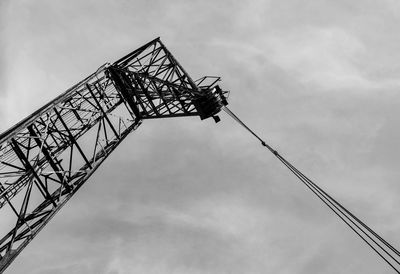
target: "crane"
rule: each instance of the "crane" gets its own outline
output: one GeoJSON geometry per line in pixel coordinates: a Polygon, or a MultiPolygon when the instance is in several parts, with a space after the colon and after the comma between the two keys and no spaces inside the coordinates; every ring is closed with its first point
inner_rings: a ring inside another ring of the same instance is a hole
{"type": "Polygon", "coordinates": [[[0,220],[13,220],[7,224],[0,223],[0,273],[2,273],[41,230],[82,186],[103,162],[126,137],[130,133],[137,129],[145,119],[151,119],[190,116],[198,116],[202,119],[213,118],[216,122],[220,121],[217,114],[227,102],[228,92],[221,89],[217,84],[219,77],[206,76],[194,81],[165,46],[160,39],[156,38],[113,63],[106,63],[90,75],[0,135],[0,220]]]}
{"type": "Polygon", "coordinates": [[[303,173],[258,135],[245,123],[227,107],[229,92],[221,89],[218,84],[220,77],[206,76],[194,81],[160,40],[156,38],[113,63],[106,63],[90,75],[41,108],[0,135],[0,220],[14,220],[8,224],[0,223],[0,259],[0,272],[1,274],[40,231],[82,186],[103,162],[126,137],[140,126],[143,120],[150,119],[192,116],[199,116],[202,120],[212,118],[219,123],[218,113],[223,110],[259,141],[263,147],[270,152],[358,236],[396,272],[400,274],[400,252],[303,173]]]}

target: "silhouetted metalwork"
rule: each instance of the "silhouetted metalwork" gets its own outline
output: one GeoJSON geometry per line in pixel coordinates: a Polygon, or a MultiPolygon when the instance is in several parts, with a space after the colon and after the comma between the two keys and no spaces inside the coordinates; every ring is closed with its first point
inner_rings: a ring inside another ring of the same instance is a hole
{"type": "Polygon", "coordinates": [[[161,41],[157,38],[112,64],[107,64],[101,67],[94,73],[7,131],[0,135],[0,230],[3,234],[0,240],[0,273],[2,273],[22,250],[87,180],[128,134],[139,127],[144,119],[199,115],[201,119],[212,117],[218,122],[217,114],[226,102],[227,92],[220,89],[216,84],[220,77],[204,77],[194,82],[161,41]]]}

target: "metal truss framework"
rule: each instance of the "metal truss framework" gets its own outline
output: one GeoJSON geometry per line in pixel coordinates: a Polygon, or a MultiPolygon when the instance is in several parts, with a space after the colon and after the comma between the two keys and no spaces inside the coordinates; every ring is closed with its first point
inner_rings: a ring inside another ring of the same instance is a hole
{"type": "Polygon", "coordinates": [[[74,86],[52,101],[7,131],[0,135],[0,217],[0,273],[2,273],[23,249],[78,190],[129,133],[136,129],[144,119],[200,115],[201,119],[215,116],[226,103],[225,96],[227,92],[220,89],[216,84],[220,77],[204,77],[194,82],[160,40],[157,38],[112,64],[103,65],[94,73],[74,86]]]}

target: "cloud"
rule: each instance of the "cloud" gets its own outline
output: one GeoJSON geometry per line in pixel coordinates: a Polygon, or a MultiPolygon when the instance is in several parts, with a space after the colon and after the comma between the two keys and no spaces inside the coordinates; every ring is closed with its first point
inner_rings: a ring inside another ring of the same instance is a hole
{"type": "MultiPolygon", "coordinates": [[[[329,91],[334,90],[342,90],[355,92],[373,89],[392,89],[400,86],[400,81],[393,77],[373,77],[382,69],[382,65],[369,62],[369,58],[377,58],[375,48],[365,43],[362,36],[351,30],[338,26],[300,26],[293,29],[285,29],[272,31],[265,35],[251,40],[240,40],[236,39],[224,40],[217,38],[209,41],[210,45],[228,49],[234,59],[241,63],[243,69],[253,72],[255,80],[259,79],[266,70],[267,63],[281,69],[279,77],[283,79],[284,74],[292,81],[297,81],[298,88],[329,91]]],[[[270,74],[275,72],[266,71],[270,74]]]]}
{"type": "Polygon", "coordinates": [[[227,197],[219,196],[197,201],[182,211],[166,211],[164,215],[166,222],[175,225],[192,227],[198,229],[204,229],[212,233],[215,233],[221,237],[226,237],[245,242],[262,241],[263,230],[266,222],[266,216],[265,212],[261,212],[259,208],[249,205],[242,199],[231,195],[227,197]]]}
{"type": "Polygon", "coordinates": [[[278,35],[266,40],[266,53],[268,57],[272,62],[295,76],[301,83],[315,85],[323,89],[364,88],[370,88],[376,85],[364,76],[361,69],[357,66],[357,62],[363,55],[366,49],[362,42],[355,36],[342,29],[336,28],[321,28],[313,27],[278,35]]]}
{"type": "MultiPolygon", "coordinates": [[[[395,88],[397,84],[397,26],[395,18],[390,19],[371,1],[329,1],[307,2],[294,0],[276,1],[175,1],[171,2],[139,0],[134,2],[70,2],[39,1],[35,4],[19,2],[7,16],[7,34],[0,47],[11,50],[1,71],[7,71],[8,87],[0,102],[6,105],[4,119],[10,125],[95,69],[103,62],[120,56],[158,35],[193,77],[209,74],[223,75],[222,87],[232,90],[231,101],[232,110],[303,170],[333,194],[366,220],[376,223],[384,219],[383,231],[393,231],[393,239],[397,239],[396,192],[387,184],[375,185],[379,178],[391,174],[391,185],[397,186],[396,165],[396,119],[390,120],[381,129],[379,125],[388,116],[398,117],[397,111],[388,113],[386,101],[399,102],[396,90],[389,99],[383,96],[386,88],[395,88]],[[383,149],[392,151],[391,164],[379,169],[371,166],[383,149]],[[369,155],[373,160],[361,161],[369,155]],[[377,204],[371,200],[385,200],[377,204]],[[388,139],[376,136],[389,135],[388,139]]],[[[280,273],[382,273],[380,265],[359,251],[358,241],[309,193],[269,155],[247,133],[222,114],[223,121],[216,126],[210,121],[200,122],[197,118],[147,121],[120,146],[69,203],[23,252],[10,269],[10,274],[37,270],[35,274],[62,273],[130,274],[135,273],[280,273]],[[334,269],[339,263],[344,267],[340,270],[334,269]]]]}

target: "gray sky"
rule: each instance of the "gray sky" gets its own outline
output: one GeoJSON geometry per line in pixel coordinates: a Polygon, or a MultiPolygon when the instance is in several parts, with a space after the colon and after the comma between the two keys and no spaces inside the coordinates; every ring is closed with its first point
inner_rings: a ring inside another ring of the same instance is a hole
{"type": "MultiPolygon", "coordinates": [[[[0,131],[6,129],[92,72],[105,62],[115,60],[158,35],[194,79],[209,74],[223,77],[222,87],[231,90],[230,108],[299,168],[398,248],[400,243],[399,199],[400,103],[400,40],[398,36],[400,2],[394,0],[310,1],[291,0],[259,1],[156,1],[148,0],[126,1],[20,1],[2,0],[0,7],[0,131]]],[[[58,274],[205,273],[272,273],[277,274],[302,273],[394,273],[380,259],[269,154],[243,130],[225,115],[221,114],[222,122],[216,125],[210,120],[201,122],[197,117],[147,121],[121,145],[88,182],[19,256],[6,273],[58,274]]]]}

